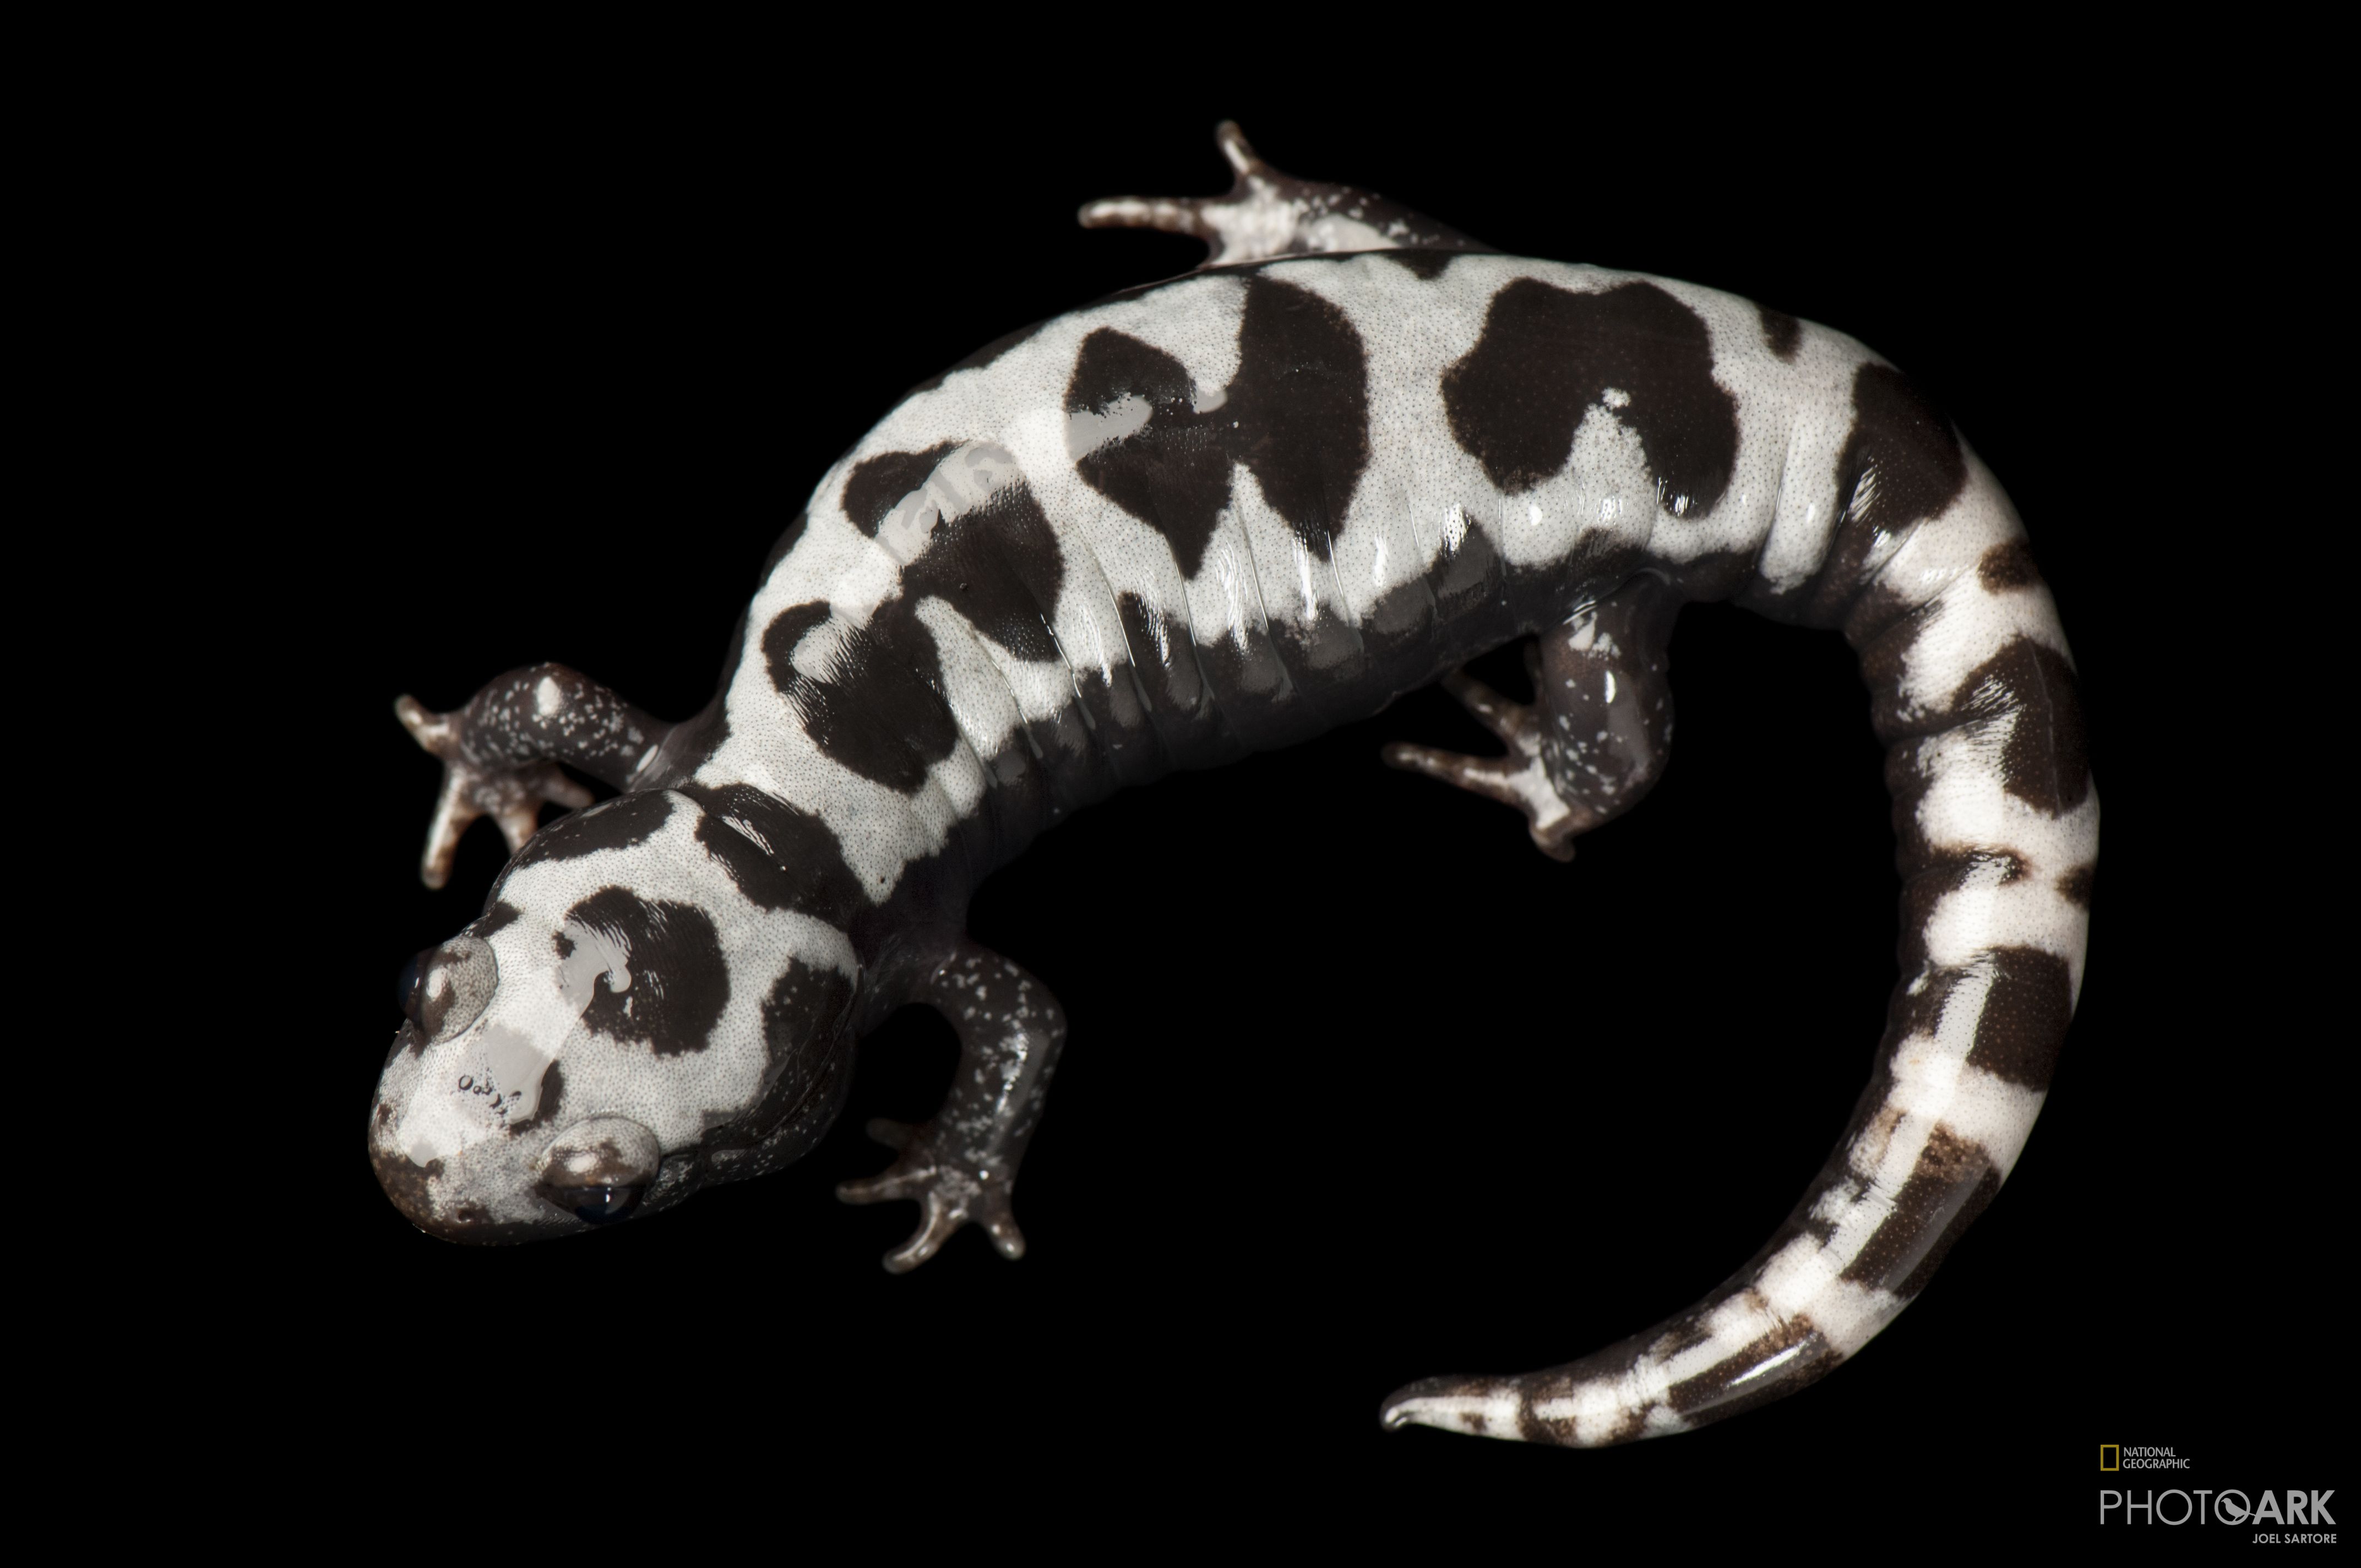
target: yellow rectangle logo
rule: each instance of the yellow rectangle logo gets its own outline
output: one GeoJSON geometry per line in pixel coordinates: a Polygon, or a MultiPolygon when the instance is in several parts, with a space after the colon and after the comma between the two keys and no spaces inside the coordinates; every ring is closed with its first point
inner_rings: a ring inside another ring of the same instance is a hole
{"type": "Polygon", "coordinates": [[[2100,1469],[2103,1472],[2114,1472],[2119,1470],[2120,1444],[2103,1444],[2100,1448],[2100,1469]]]}

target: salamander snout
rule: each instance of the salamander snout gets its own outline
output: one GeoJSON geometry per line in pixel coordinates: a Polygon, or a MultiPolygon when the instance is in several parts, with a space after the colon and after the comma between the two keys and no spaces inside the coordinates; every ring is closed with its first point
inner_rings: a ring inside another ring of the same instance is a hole
{"type": "MultiPolygon", "coordinates": [[[[450,1147],[429,1149],[403,1146],[390,1103],[383,1102],[372,1118],[371,1164],[390,1201],[415,1226],[438,1238],[461,1243],[510,1243],[567,1234],[620,1220],[640,1210],[663,1172],[662,1150],[654,1133],[625,1116],[600,1113],[571,1123],[552,1137],[491,1135],[450,1147]]],[[[678,1193],[668,1191],[653,1206],[661,1207],[678,1193]]]]}

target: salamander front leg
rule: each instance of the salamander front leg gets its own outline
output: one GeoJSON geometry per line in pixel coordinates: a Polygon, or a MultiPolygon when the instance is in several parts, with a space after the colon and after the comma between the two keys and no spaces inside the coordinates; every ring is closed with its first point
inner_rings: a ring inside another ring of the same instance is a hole
{"type": "Polygon", "coordinates": [[[1382,757],[1390,765],[1424,773],[1516,807],[1526,816],[1534,844],[1556,860],[1572,860],[1575,838],[1631,808],[1660,777],[1668,755],[1673,721],[1667,649],[1679,601],[1667,584],[1642,576],[1576,614],[1526,649],[1536,700],[1530,706],[1510,701],[1460,672],[1445,677],[1443,685],[1510,749],[1506,757],[1479,758],[1403,743],[1387,747],[1382,757]]]}
{"type": "Polygon", "coordinates": [[[620,789],[654,754],[673,727],[654,719],[606,687],[561,664],[544,663],[511,672],[488,684],[461,709],[436,715],[407,695],[396,699],[395,714],[422,748],[444,762],[444,779],[421,864],[421,878],[430,889],[445,885],[461,836],[477,818],[489,816],[499,825],[512,854],[521,850],[537,828],[539,808],[544,801],[577,809],[592,804],[592,794],[566,775],[559,763],[571,764],[620,789]]]}
{"type": "Polygon", "coordinates": [[[951,1089],[934,1118],[916,1127],[878,1119],[868,1125],[869,1135],[899,1152],[895,1163],[876,1177],[840,1184],[838,1197],[852,1204],[913,1199],[923,1208],[918,1230],[883,1260],[889,1272],[903,1273],[931,1257],[960,1226],[972,1221],[983,1226],[1005,1257],[1020,1258],[1026,1247],[1011,1207],[1015,1177],[1038,1117],[1067,1026],[1062,1010],[1040,981],[1016,964],[962,936],[954,942],[914,998],[940,1012],[960,1036],[961,1051],[951,1089]]]}

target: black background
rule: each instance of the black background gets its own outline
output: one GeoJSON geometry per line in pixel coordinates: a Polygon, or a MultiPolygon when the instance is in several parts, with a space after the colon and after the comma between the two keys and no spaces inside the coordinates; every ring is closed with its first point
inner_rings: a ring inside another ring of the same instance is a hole
{"type": "Polygon", "coordinates": [[[299,766],[247,846],[284,978],[264,1080],[300,1065],[303,1110],[255,1136],[261,1197],[210,1234],[221,1408],[279,1432],[288,1464],[355,1487],[425,1463],[627,1508],[709,1465],[752,1464],[775,1499],[917,1535],[1090,1533],[1110,1546],[1202,1530],[1309,1541],[1433,1519],[1474,1541],[1614,1530],[1707,1544],[1796,1530],[1882,1551],[1922,1530],[1971,1544],[2090,1530],[2101,1442],[2178,1444],[2196,1486],[2329,1486],[2310,1336],[2325,1327],[2330,1094],[2286,1091],[2306,1053],[2345,1049],[2300,1023],[2253,818],[2271,813],[2271,707],[2243,575],[2268,488],[2246,438],[2272,411],[2234,370],[2245,348],[2211,236],[2273,233],[2268,124],[2227,136],[2201,105],[2125,67],[2004,60],[1955,79],[1772,81],[1690,94],[1607,71],[1422,91],[1413,57],[1372,103],[1351,71],[1171,90],[1115,76],[845,69],[815,49],[781,81],[725,56],[639,60],[617,38],[595,66],[529,48],[336,58],[223,115],[248,126],[250,224],[223,240],[257,314],[248,364],[280,385],[255,495],[247,687],[299,766]],[[505,668],[562,659],[669,718],[702,707],[761,558],[823,470],[912,384],[1007,330],[1195,263],[1191,242],[1074,226],[1088,197],[1215,192],[1228,181],[1209,134],[1228,115],[1284,170],[1369,185],[1510,251],[1670,275],[1731,291],[1860,336],[1932,391],[2015,497],[2073,639],[2107,818],[2086,983],[2060,1077],[2013,1179],[1917,1304],[1849,1365],[1801,1396],[1692,1436],[1585,1454],[1377,1428],[1380,1398],[1418,1376],[1554,1365],[1682,1308],[1756,1249],[1822,1162],[1868,1072],[1894,969],[1889,817],[1861,681],[1839,639],[1693,606],[1674,645],[1680,734],[1658,791],[1563,867],[1533,853],[1514,814],[1378,763],[1389,739],[1482,749],[1483,737],[1434,692],[1294,751],[1127,793],[1057,828],[982,889],[971,925],[1064,1000],[1072,1036],[1016,1200],[1031,1254],[1010,1266],[971,1230],[906,1278],[877,1268],[915,1211],[838,1205],[832,1184],[884,1165],[862,1122],[931,1110],[955,1051],[939,1021],[907,1011],[870,1040],[847,1115],[802,1166],[593,1239],[487,1252],[428,1241],[381,1198],[362,1149],[400,964],[471,918],[503,855],[480,826],[438,895],[413,871],[437,774],[390,717],[399,692],[449,708],[505,668]]]}

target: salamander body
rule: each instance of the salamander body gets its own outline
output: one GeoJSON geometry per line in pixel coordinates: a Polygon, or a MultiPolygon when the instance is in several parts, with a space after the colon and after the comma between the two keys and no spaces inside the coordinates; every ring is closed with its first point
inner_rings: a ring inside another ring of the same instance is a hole
{"type": "Polygon", "coordinates": [[[2070,654],[2015,514],[1995,480],[1908,379],[1848,337],[1725,294],[1664,280],[1505,256],[1380,197],[1280,176],[1224,127],[1237,185],[1223,199],[1094,203],[1084,222],[1150,224],[1206,237],[1208,266],[1012,334],[917,389],[829,472],[770,556],[709,707],[669,725],[558,664],[511,672],[446,715],[401,700],[401,718],[446,771],[423,871],[440,886],[461,830],[489,814],[515,850],[478,918],[415,962],[369,1124],[369,1154],[389,1196],[420,1228],[452,1240],[509,1243],[650,1216],[708,1184],[777,1169],[817,1144],[843,1102],[860,1036],[909,1002],[935,1005],[960,1035],[961,1063],[941,1112],[921,1126],[873,1125],[897,1157],[843,1198],[918,1201],[922,1223],[887,1266],[914,1267],[972,1220],[1010,1257],[1024,1250],[1010,1197],[1066,1028],[1040,982],[962,931],[972,889],[1051,824],[1124,786],[1301,740],[1440,678],[1503,743],[1499,758],[1389,747],[1387,760],[1513,806],[1547,854],[1634,805],[1663,771],[1673,724],[1664,652],[1681,603],[1713,598],[1843,633],[1860,653],[1893,792],[1905,888],[1901,977],[1873,1078],[1830,1160],[1762,1254],[1687,1311],[1581,1361],[1520,1377],[1431,1379],[1393,1395],[1385,1420],[1586,1447],[1687,1429],[1801,1387],[1848,1357],[1905,1306],[2012,1168],[2039,1109],[2081,984],[2098,826],[2070,654]],[[1516,703],[1455,672],[1474,656],[1529,636],[1534,701],[1516,703]],[[621,792],[596,806],[562,762],[621,792]],[[544,801],[578,808],[536,831],[544,801]]]}

